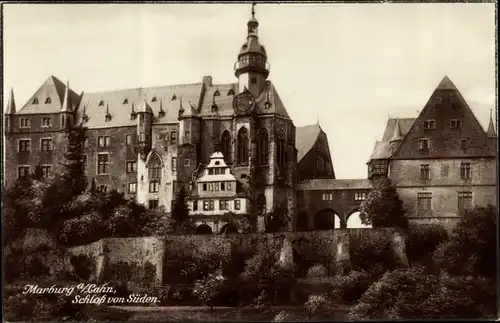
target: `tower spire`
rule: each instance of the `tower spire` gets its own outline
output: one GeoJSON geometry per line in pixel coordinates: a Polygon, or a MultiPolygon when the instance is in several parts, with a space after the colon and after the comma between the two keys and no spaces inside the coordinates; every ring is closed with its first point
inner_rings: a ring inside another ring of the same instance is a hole
{"type": "Polygon", "coordinates": [[[252,18],[255,18],[255,7],[257,3],[256,2],[252,2],[252,8],[251,15],[252,13],[252,18]]]}
{"type": "Polygon", "coordinates": [[[71,112],[71,108],[69,98],[69,81],[67,81],[66,84],[65,92],[63,102],[61,109],[61,112],[71,112]]]}
{"type": "Polygon", "coordinates": [[[496,138],[496,133],[493,121],[492,114],[492,109],[490,109],[490,116],[489,123],[487,131],[487,134],[489,138],[496,138]]]}
{"type": "Polygon", "coordinates": [[[10,95],[7,108],[7,114],[14,114],[16,113],[16,109],[14,95],[13,88],[11,87],[10,91],[10,95]]]}

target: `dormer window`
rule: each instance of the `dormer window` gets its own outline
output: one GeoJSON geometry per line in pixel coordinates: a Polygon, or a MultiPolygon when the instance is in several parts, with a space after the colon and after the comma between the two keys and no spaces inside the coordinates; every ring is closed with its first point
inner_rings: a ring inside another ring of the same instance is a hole
{"type": "Polygon", "coordinates": [[[436,128],[435,124],[435,120],[426,120],[424,121],[423,122],[423,128],[427,130],[428,129],[434,129],[436,128]]]}
{"type": "Polygon", "coordinates": [[[157,100],[156,96],[154,96],[151,101],[152,102],[157,102],[157,100]]]}
{"type": "Polygon", "coordinates": [[[98,106],[104,106],[104,101],[102,100],[100,101],[99,102],[98,106]]]}
{"type": "Polygon", "coordinates": [[[50,104],[51,102],[51,98],[49,97],[47,97],[45,101],[45,104],[50,104]]]}
{"type": "Polygon", "coordinates": [[[38,104],[39,103],[38,98],[34,97],[36,98],[33,98],[32,104],[38,104]]]}
{"type": "Polygon", "coordinates": [[[212,113],[218,112],[217,111],[218,106],[215,104],[213,104],[211,108],[212,113]]]}
{"type": "Polygon", "coordinates": [[[159,113],[159,118],[163,118],[165,114],[165,111],[164,110],[160,110],[159,113]]]}
{"type": "Polygon", "coordinates": [[[136,112],[131,112],[130,117],[131,120],[135,120],[137,116],[136,112]]]}
{"type": "Polygon", "coordinates": [[[128,100],[126,97],[123,102],[123,104],[128,104],[128,100]]]}
{"type": "Polygon", "coordinates": [[[105,119],[106,122],[109,122],[111,120],[111,116],[108,112],[108,114],[106,114],[105,119]]]}
{"type": "Polygon", "coordinates": [[[418,143],[419,143],[419,150],[422,151],[426,151],[430,149],[430,141],[427,139],[420,139],[418,143]]]}
{"type": "Polygon", "coordinates": [[[454,120],[450,120],[450,128],[453,129],[457,129],[461,128],[461,124],[462,124],[461,120],[453,119],[454,120]]]}
{"type": "Polygon", "coordinates": [[[216,165],[220,165],[220,161],[216,161],[215,164],[216,165]]]}
{"type": "Polygon", "coordinates": [[[172,98],[171,96],[171,101],[173,101],[177,99],[176,94],[173,94],[172,98]]]}
{"type": "Polygon", "coordinates": [[[218,89],[214,92],[214,94],[212,95],[216,96],[220,96],[220,93],[218,89]]]}
{"type": "Polygon", "coordinates": [[[228,95],[229,96],[233,95],[234,97],[235,94],[233,89],[231,88],[228,92],[227,96],[228,95]]]}
{"type": "Polygon", "coordinates": [[[86,115],[83,115],[82,119],[85,124],[88,120],[90,118],[85,114],[86,115]]]}

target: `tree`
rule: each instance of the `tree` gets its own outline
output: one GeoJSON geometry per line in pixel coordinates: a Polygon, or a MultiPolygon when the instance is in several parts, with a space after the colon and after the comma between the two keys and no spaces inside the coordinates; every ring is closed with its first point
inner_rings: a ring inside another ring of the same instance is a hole
{"type": "Polygon", "coordinates": [[[494,282],[496,280],[497,266],[494,260],[497,256],[496,220],[498,217],[498,211],[493,205],[486,206],[477,206],[472,209],[468,209],[464,211],[460,220],[457,224],[453,231],[449,241],[442,244],[434,253],[434,261],[442,268],[452,274],[483,276],[494,282]]]}
{"type": "Polygon", "coordinates": [[[361,203],[360,217],[363,224],[370,225],[375,228],[384,227],[398,227],[406,230],[408,226],[408,221],[405,215],[405,211],[403,205],[395,188],[391,184],[390,179],[383,179],[371,190],[366,199],[361,203]]]}
{"type": "Polygon", "coordinates": [[[64,169],[62,173],[62,179],[65,185],[68,195],[71,197],[75,196],[84,192],[88,184],[84,168],[84,163],[82,155],[83,151],[83,147],[86,137],[86,129],[82,124],[68,130],[67,138],[68,144],[65,154],[65,159],[63,163],[64,169]]]}
{"type": "Polygon", "coordinates": [[[215,273],[211,273],[204,279],[199,280],[195,283],[195,287],[193,292],[198,298],[201,301],[206,305],[210,307],[212,314],[214,304],[218,296],[220,296],[225,289],[226,285],[225,280],[221,273],[216,271],[215,273]]]}
{"type": "Polygon", "coordinates": [[[291,219],[289,216],[288,211],[285,207],[277,207],[271,212],[266,216],[266,232],[269,233],[279,232],[282,228],[286,228],[286,227],[291,219]]]}
{"type": "Polygon", "coordinates": [[[189,218],[189,209],[187,205],[187,201],[186,200],[187,196],[185,188],[181,185],[175,201],[171,216],[175,222],[176,230],[177,232],[182,231],[183,227],[186,223],[189,218]]]}

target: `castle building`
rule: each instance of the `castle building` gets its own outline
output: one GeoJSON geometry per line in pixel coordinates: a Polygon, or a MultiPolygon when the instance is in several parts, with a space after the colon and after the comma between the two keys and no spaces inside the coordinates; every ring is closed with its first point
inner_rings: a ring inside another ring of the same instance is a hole
{"type": "MultiPolygon", "coordinates": [[[[238,82],[229,84],[214,84],[211,76],[205,76],[200,83],[110,91],[93,93],[78,92],[51,75],[21,108],[17,110],[12,90],[6,115],[6,184],[33,171],[39,164],[46,174],[57,171],[66,146],[65,131],[76,125],[83,124],[87,129],[87,138],[84,144],[84,157],[89,182],[93,180],[101,191],[116,189],[152,208],[163,206],[170,212],[179,185],[183,185],[191,196],[206,198],[211,191],[198,190],[213,176],[232,177],[220,194],[235,193],[242,197],[240,207],[261,223],[264,215],[276,208],[286,209],[291,218],[295,214],[297,170],[296,130],[274,85],[268,78],[270,71],[266,49],[259,41],[258,30],[259,25],[252,7],[252,15],[247,24],[247,38],[241,46],[233,70],[238,82]],[[211,162],[220,162],[222,156],[227,173],[215,175],[209,172],[222,169],[211,162]]],[[[323,170],[333,175],[333,168],[325,140],[321,157],[323,170]]],[[[190,203],[194,214],[196,205],[194,198],[190,203]]],[[[202,201],[199,208],[205,208],[202,201]]],[[[208,209],[214,203],[208,202],[208,209]]]]}
{"type": "Polygon", "coordinates": [[[497,137],[491,115],[487,131],[483,129],[467,103],[451,80],[446,75],[432,94],[417,118],[389,119],[386,126],[382,140],[376,143],[368,165],[368,179],[375,180],[384,177],[390,178],[404,204],[411,222],[420,223],[429,223],[438,222],[450,228],[460,219],[460,210],[478,205],[497,204],[497,137]]]}

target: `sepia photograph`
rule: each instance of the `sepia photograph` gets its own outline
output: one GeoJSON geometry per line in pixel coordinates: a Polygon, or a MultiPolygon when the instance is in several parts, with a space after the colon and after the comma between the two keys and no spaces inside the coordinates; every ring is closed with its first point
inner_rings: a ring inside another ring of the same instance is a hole
{"type": "Polygon", "coordinates": [[[81,321],[86,322],[308,322],[323,321],[499,319],[498,147],[496,2],[307,2],[61,3],[1,2],[2,97],[2,200],[3,322],[81,321]]]}

